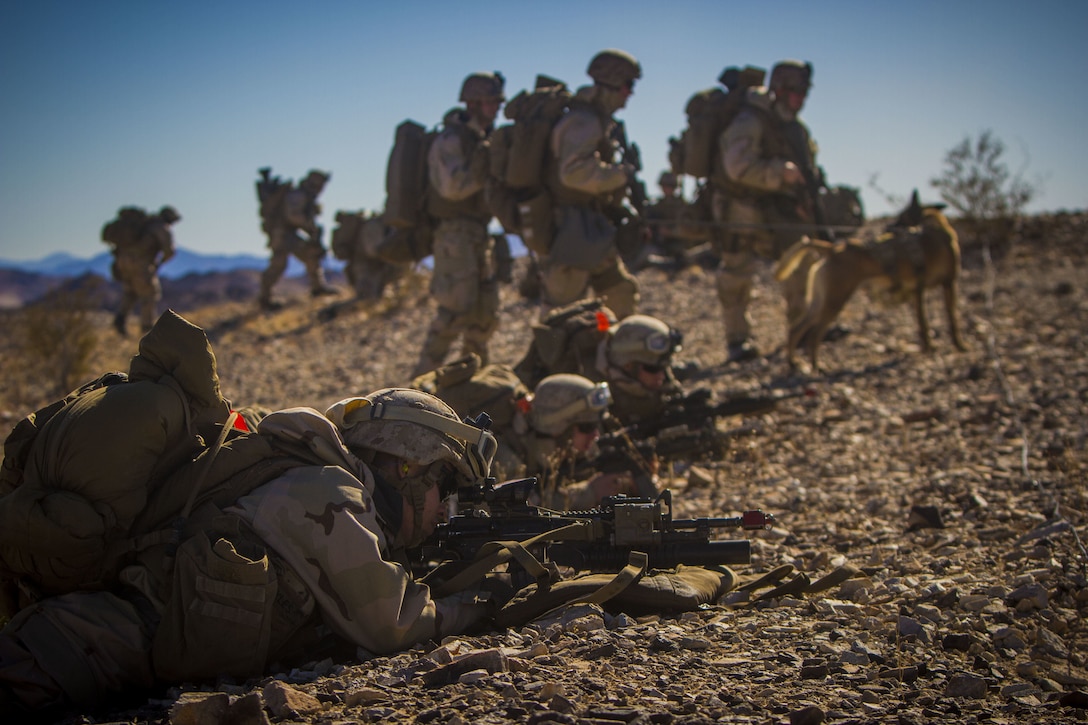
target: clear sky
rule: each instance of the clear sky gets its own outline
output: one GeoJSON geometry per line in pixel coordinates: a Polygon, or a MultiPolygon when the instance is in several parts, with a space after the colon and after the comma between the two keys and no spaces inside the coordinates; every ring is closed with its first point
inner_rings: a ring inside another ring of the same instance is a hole
{"type": "Polygon", "coordinates": [[[684,127],[683,105],[693,92],[710,86],[727,65],[770,66],[781,57],[812,61],[815,83],[804,111],[830,182],[860,187],[870,217],[892,211],[870,182],[903,199],[917,186],[925,200],[938,200],[928,180],[940,171],[944,153],[966,136],[990,129],[1006,143],[1009,167],[1040,188],[1030,211],[1088,208],[1088,147],[1083,128],[1088,102],[1087,1],[1003,0],[773,2],[596,0],[426,2],[162,0],[38,0],[6,3],[0,17],[0,258],[23,260],[63,251],[87,258],[104,250],[98,231],[121,205],[175,205],[184,218],[174,229],[178,245],[200,252],[265,254],[254,189],[257,168],[269,164],[281,176],[299,179],[311,168],[331,170],[321,223],[331,231],[335,210],[379,209],[383,205],[385,168],[396,125],[407,117],[432,126],[456,103],[461,80],[473,70],[501,70],[511,97],[542,72],[582,86],[588,61],[600,48],[619,47],[639,57],[645,73],[621,117],[641,148],[649,190],[667,163],[667,139],[684,127]]]}

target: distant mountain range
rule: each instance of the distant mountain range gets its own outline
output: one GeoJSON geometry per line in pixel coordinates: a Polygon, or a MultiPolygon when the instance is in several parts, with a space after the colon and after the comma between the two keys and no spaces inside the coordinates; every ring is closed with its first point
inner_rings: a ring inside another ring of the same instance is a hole
{"type": "MultiPolygon", "coordinates": [[[[263,270],[267,265],[269,257],[244,254],[228,255],[202,254],[179,247],[176,256],[160,268],[160,277],[167,279],[177,279],[188,275],[241,270],[263,270]]],[[[90,272],[109,279],[112,254],[107,251],[88,259],[79,258],[67,253],[54,253],[39,260],[17,261],[0,259],[0,269],[14,270],[51,277],[78,277],[90,272]]],[[[304,273],[304,266],[292,256],[288,263],[287,276],[295,276],[304,273]]],[[[343,264],[331,258],[325,263],[329,269],[340,269],[343,264]]]]}
{"type": "MultiPolygon", "coordinates": [[[[233,254],[202,254],[179,247],[175,256],[160,269],[165,304],[183,305],[200,300],[206,303],[214,299],[243,299],[256,296],[259,283],[259,273],[267,267],[268,255],[233,254]]],[[[119,293],[111,275],[112,253],[105,251],[88,259],[77,257],[68,253],[55,253],[38,260],[22,261],[0,259],[0,309],[13,309],[38,300],[51,291],[64,288],[74,281],[80,287],[84,278],[100,278],[106,285],[107,298],[102,304],[112,307],[119,293]]],[[[344,263],[330,254],[324,262],[330,282],[343,280],[344,263]]],[[[290,256],[284,282],[305,276],[305,266],[295,258],[290,256]]],[[[518,236],[508,234],[512,255],[521,256],[528,252],[518,236]]],[[[422,264],[428,268],[432,261],[428,258],[422,264]]]]}
{"type": "MultiPolygon", "coordinates": [[[[190,309],[196,305],[228,300],[256,299],[260,273],[267,265],[267,256],[245,255],[207,255],[180,248],[174,257],[160,269],[164,305],[180,309],[190,309]]],[[[112,255],[108,251],[88,259],[82,259],[66,253],[55,253],[39,260],[25,261],[0,260],[0,309],[15,309],[37,301],[60,290],[92,287],[102,307],[112,309],[119,298],[119,287],[111,278],[112,255]]],[[[305,273],[304,264],[291,257],[284,278],[276,289],[306,288],[299,280],[305,273]]],[[[330,282],[343,283],[341,272],[343,263],[330,257],[326,262],[330,282]]]]}

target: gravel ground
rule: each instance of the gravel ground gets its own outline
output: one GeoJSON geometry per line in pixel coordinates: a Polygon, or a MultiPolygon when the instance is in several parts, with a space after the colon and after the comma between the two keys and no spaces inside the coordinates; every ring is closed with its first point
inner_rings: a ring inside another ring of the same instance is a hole
{"type": "MultiPolygon", "coordinates": [[[[734,592],[712,607],[675,617],[633,617],[583,604],[524,627],[422,646],[397,656],[326,661],[257,681],[171,689],[122,712],[69,722],[212,723],[300,722],[541,723],[870,723],[1056,723],[1088,720],[1088,590],[1086,572],[1088,331],[1088,216],[1063,214],[1028,219],[1015,243],[992,259],[979,247],[965,243],[960,305],[968,352],[952,348],[936,291],[928,304],[936,350],[921,354],[910,307],[878,308],[859,293],[840,317],[850,333],[820,349],[824,373],[790,376],[779,349],[785,336],[781,298],[765,273],[753,299],[757,343],[770,357],[740,366],[727,366],[712,275],[696,267],[671,276],[655,268],[641,272],[644,311],[669,321],[686,334],[682,357],[701,366],[690,386],[708,386],[718,393],[805,388],[810,394],[782,402],[774,412],[745,420],[754,433],[737,440],[725,460],[678,466],[661,481],[674,490],[677,517],[726,515],[758,507],[778,517],[774,529],[753,534],[753,561],[737,573],[748,578],[789,564],[796,593],[734,592]],[[855,576],[823,591],[804,591],[804,584],[843,569],[855,576]]],[[[433,309],[421,274],[376,304],[299,299],[272,316],[235,302],[185,314],[208,330],[218,358],[224,394],[238,404],[326,406],[347,395],[405,382],[433,309]]],[[[527,345],[534,310],[509,288],[492,351],[494,361],[515,363],[527,345]]],[[[119,344],[102,317],[102,368],[123,366],[135,343],[119,344]]],[[[1,405],[7,418],[24,414],[35,401],[32,387],[1,405]]]]}

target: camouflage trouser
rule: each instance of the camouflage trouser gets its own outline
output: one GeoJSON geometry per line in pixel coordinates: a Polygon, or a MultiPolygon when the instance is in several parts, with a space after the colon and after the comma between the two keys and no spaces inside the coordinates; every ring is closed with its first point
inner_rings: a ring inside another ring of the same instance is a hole
{"type": "Polygon", "coordinates": [[[639,287],[637,279],[629,272],[619,255],[609,255],[597,268],[586,270],[553,262],[549,257],[542,257],[539,264],[542,299],[541,317],[545,316],[551,309],[567,305],[585,297],[591,287],[596,296],[606,298],[608,306],[620,320],[634,313],[639,302],[639,287]]]}
{"type": "MultiPolygon", "coordinates": [[[[751,322],[748,311],[753,279],[758,267],[755,251],[763,235],[758,232],[732,231],[727,229],[723,237],[719,266],[716,273],[716,290],[722,309],[727,344],[743,343],[751,337],[751,322]]],[[[756,205],[752,201],[731,199],[716,191],[712,199],[712,213],[715,221],[739,224],[762,222],[762,218],[756,205]]]]}
{"type": "Polygon", "coordinates": [[[0,684],[30,710],[72,705],[82,708],[98,707],[128,689],[149,687],[153,684],[150,651],[156,616],[150,606],[136,597],[130,600],[105,591],[72,593],[47,599],[21,611],[0,631],[0,684]]]}
{"type": "Polygon", "coordinates": [[[273,287],[286,271],[289,256],[293,255],[305,264],[307,276],[312,292],[319,292],[327,287],[322,266],[325,250],[320,243],[305,239],[295,230],[282,227],[278,227],[268,231],[269,239],[268,246],[271,252],[268,268],[262,273],[259,299],[263,302],[270,302],[273,287]]]}
{"type": "Polygon", "coordinates": [[[430,290],[439,308],[428,329],[414,376],[420,375],[441,365],[454,342],[461,337],[463,354],[476,353],[486,365],[488,358],[488,342],[498,326],[499,288],[495,274],[494,243],[484,223],[469,219],[451,219],[440,221],[435,230],[434,245],[434,269],[430,290]]]}
{"type": "Polygon", "coordinates": [[[742,199],[729,199],[722,193],[715,191],[712,201],[712,210],[715,221],[736,224],[769,225],[763,229],[739,229],[727,232],[722,243],[721,261],[716,276],[717,293],[722,306],[727,344],[740,343],[750,338],[751,330],[748,309],[753,279],[761,262],[775,259],[805,234],[816,234],[815,228],[804,228],[796,215],[789,212],[790,201],[779,198],[781,205],[774,203],[775,199],[751,197],[742,199]]]}
{"type": "Polygon", "coordinates": [[[157,307],[161,297],[161,286],[157,274],[157,268],[152,260],[119,254],[113,264],[112,272],[114,277],[122,287],[121,299],[117,314],[121,324],[137,304],[140,309],[140,319],[142,328],[145,332],[151,328],[157,315],[157,307]]]}

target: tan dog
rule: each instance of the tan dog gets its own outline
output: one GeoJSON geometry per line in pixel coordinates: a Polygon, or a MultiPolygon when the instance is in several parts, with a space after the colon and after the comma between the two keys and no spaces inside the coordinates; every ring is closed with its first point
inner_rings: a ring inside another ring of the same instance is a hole
{"type": "Polygon", "coordinates": [[[921,206],[915,190],[910,204],[888,228],[887,232],[869,243],[853,239],[832,244],[818,240],[803,241],[789,250],[776,267],[776,276],[786,287],[807,263],[803,302],[790,301],[790,291],[786,289],[790,330],[787,342],[787,356],[791,369],[796,368],[796,349],[806,349],[813,370],[818,369],[818,348],[823,336],[858,287],[865,282],[878,294],[895,301],[913,298],[922,350],[932,350],[924,300],[926,288],[940,286],[943,290],[950,334],[957,349],[964,350],[956,309],[960,254],[956,233],[938,206],[921,206]]]}
{"type": "Polygon", "coordinates": [[[788,327],[792,325],[801,318],[808,306],[805,299],[809,271],[815,263],[824,259],[835,247],[834,243],[805,236],[783,253],[773,269],[774,277],[780,284],[787,307],[786,314],[788,327]]]}

